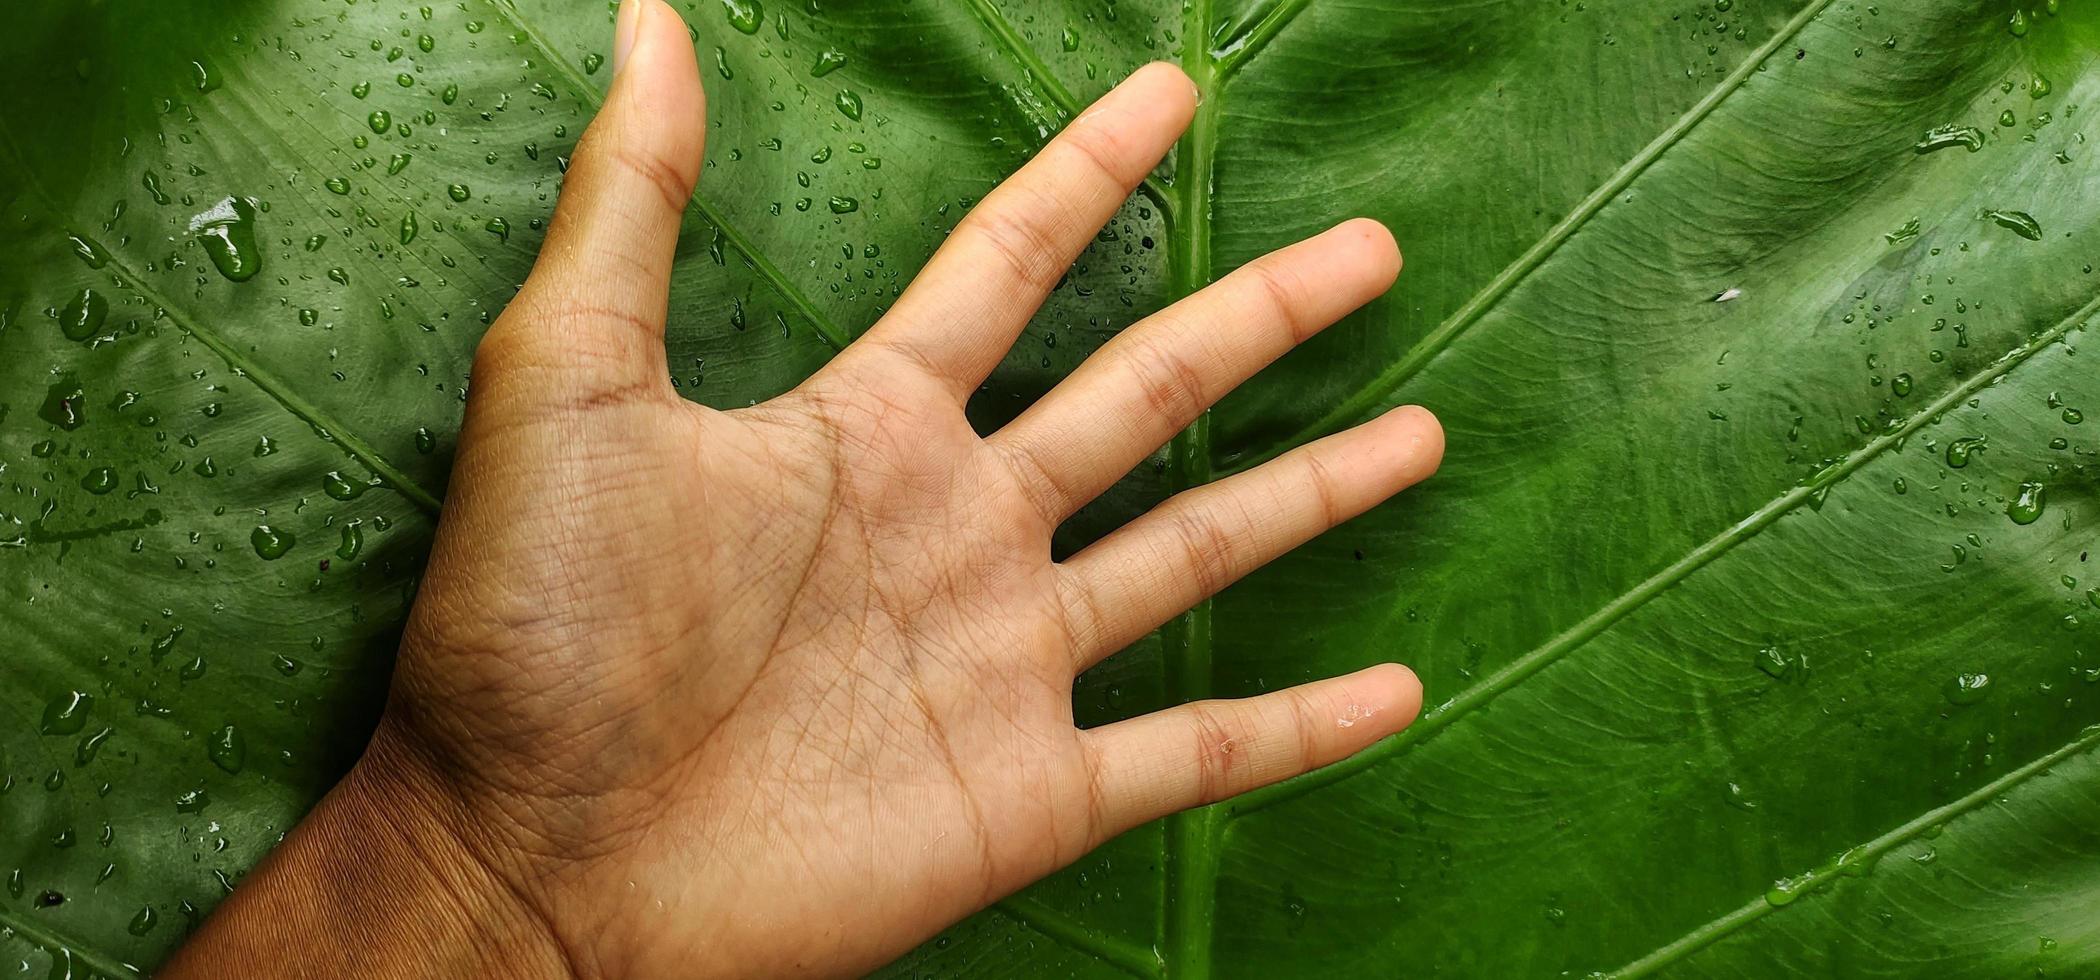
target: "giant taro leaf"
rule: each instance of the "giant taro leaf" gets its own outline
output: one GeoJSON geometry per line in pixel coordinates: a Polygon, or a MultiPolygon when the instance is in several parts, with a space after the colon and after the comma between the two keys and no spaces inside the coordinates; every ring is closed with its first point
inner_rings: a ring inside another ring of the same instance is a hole
{"type": "MultiPolygon", "coordinates": [[[[669,343],[678,386],[696,400],[733,407],[789,387],[876,316],[964,211],[1086,102],[1145,59],[1178,59],[1206,91],[1191,133],[1062,284],[975,407],[987,426],[1014,413],[1117,328],[1257,255],[1353,213],[1386,220],[1410,255],[1397,289],[1248,385],[1066,530],[1069,548],[1171,492],[1402,401],[1439,411],[1451,449],[1435,481],[1278,562],[1083,679],[1078,712],[1092,723],[1191,697],[1249,694],[1391,658],[1415,664],[1435,706],[1406,734],[1339,768],[1135,832],[911,954],[898,974],[1443,975],[2090,975],[2100,968],[2100,685],[2100,574],[2087,559],[2100,500],[2093,464],[2100,394],[2080,347],[2100,311],[2100,149],[2089,142],[2100,84],[2100,16],[2080,0],[1659,0],[1445,3],[1428,0],[686,1],[711,93],[710,161],[682,240],[669,343]]],[[[203,3],[11,3],[0,139],[0,945],[26,971],[120,974],[158,961],[341,771],[369,725],[430,534],[475,339],[526,272],[569,151],[607,84],[611,6],[594,0],[225,0],[203,3]]]]}

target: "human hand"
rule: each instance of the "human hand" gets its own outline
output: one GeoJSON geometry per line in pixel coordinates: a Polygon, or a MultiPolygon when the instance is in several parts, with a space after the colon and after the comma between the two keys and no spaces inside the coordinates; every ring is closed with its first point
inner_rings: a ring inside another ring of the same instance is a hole
{"type": "Polygon", "coordinates": [[[662,337],[675,239],[702,160],[704,97],[684,25],[658,0],[622,4],[611,94],[575,154],[548,239],[530,280],[483,340],[438,539],[404,639],[388,710],[363,761],[210,921],[166,975],[201,975],[278,960],[285,974],[486,972],[519,975],[834,974],[868,969],[1135,825],[1336,761],[1405,726],[1419,710],[1420,687],[1393,664],[1244,701],[1196,703],[1085,731],[1074,726],[1073,677],[1250,570],[1430,474],[1441,456],[1441,432],[1427,411],[1404,408],[1213,485],[1184,493],[1063,562],[1051,560],[1051,532],[1234,386],[1299,341],[1389,288],[1401,260],[1378,224],[1356,220],[1262,259],[1122,333],[1005,429],[980,438],[962,409],[1064,270],[1170,147],[1194,112],[1194,86],[1171,66],[1147,66],[1102,99],[968,216],[886,316],[812,379],[772,402],[725,413],[680,400],[670,385],[662,337]],[[288,960],[283,936],[308,936],[288,960]]]}

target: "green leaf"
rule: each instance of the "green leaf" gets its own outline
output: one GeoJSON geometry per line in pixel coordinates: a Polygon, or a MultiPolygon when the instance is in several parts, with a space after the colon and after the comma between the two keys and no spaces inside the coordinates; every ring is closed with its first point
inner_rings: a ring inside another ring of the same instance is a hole
{"type": "MultiPolygon", "coordinates": [[[[962,213],[1078,109],[1142,60],[1179,59],[1206,91],[1191,134],[1064,282],[975,407],[986,426],[1013,414],[1118,328],[1265,251],[1355,213],[1386,220],[1410,256],[1398,288],[1248,385],[1066,530],[1071,547],[1176,489],[1239,469],[1389,405],[1419,401],[1444,417],[1451,449],[1434,481],[1275,564],[1082,679],[1079,714],[1091,723],[1191,697],[1245,695],[1391,658],[1416,665],[1435,704],[1409,732],[1340,767],[1133,833],[906,957],[897,974],[1380,975],[2088,975],[2100,968],[2100,786],[2094,453],[2100,386],[2079,355],[2100,310],[2092,108],[2100,92],[2100,18],[2078,3],[1768,0],[1462,5],[1247,0],[760,4],[685,1],[711,91],[710,161],[682,241],[669,348],[680,389],[706,403],[737,406],[789,387],[879,314],[962,213]]],[[[363,0],[268,0],[212,10],[121,0],[25,5],[0,43],[13,83],[0,102],[0,800],[0,948],[29,968],[117,975],[158,961],[352,759],[372,717],[431,529],[475,339],[526,273],[571,147],[609,80],[610,4],[485,0],[422,8],[363,0]]]]}

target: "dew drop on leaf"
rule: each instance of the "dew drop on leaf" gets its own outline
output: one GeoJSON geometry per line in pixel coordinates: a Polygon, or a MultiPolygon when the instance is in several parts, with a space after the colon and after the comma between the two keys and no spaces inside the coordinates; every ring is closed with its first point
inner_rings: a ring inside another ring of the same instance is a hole
{"type": "Polygon", "coordinates": [[[1952,440],[1945,451],[1945,462],[1951,468],[1959,469],[1967,466],[1973,455],[1987,448],[1987,440],[1982,437],[1963,437],[1952,440]]]}
{"type": "Polygon", "coordinates": [[[65,431],[71,431],[85,424],[84,406],[85,394],[80,384],[70,376],[64,376],[48,387],[45,398],[38,411],[39,417],[65,431]]]}
{"type": "Polygon", "coordinates": [[[2043,232],[2037,220],[2026,212],[1991,209],[1984,212],[1984,217],[2026,239],[2036,241],[2042,240],[2043,232]]]}
{"type": "Polygon", "coordinates": [[[2045,508],[2046,488],[2041,482],[2022,482],[2015,498],[2008,506],[2007,513],[2014,524],[2024,526],[2034,524],[2042,515],[2045,508]]]}
{"type": "Polygon", "coordinates": [[[736,30],[747,35],[755,35],[763,23],[764,11],[761,0],[722,0],[729,24],[736,30]]]}
{"type": "Polygon", "coordinates": [[[43,711],[39,730],[45,735],[69,735],[83,730],[94,702],[93,696],[85,692],[75,690],[63,692],[47,701],[43,711]]]}
{"type": "Polygon", "coordinates": [[[65,337],[74,341],[85,341],[93,337],[101,330],[108,314],[108,302],[102,295],[91,288],[85,288],[68,302],[60,312],[60,326],[65,337]]]}
{"type": "Polygon", "coordinates": [[[209,209],[192,217],[188,230],[199,238],[214,267],[229,281],[244,282],[261,272],[263,256],[256,239],[255,228],[257,213],[254,204],[243,198],[226,197],[209,209]]]}
{"type": "Polygon", "coordinates": [[[103,466],[94,468],[81,478],[80,484],[83,489],[96,496],[105,495],[116,489],[120,482],[114,467],[103,466]]]}
{"type": "Polygon", "coordinates": [[[246,752],[245,738],[236,726],[228,724],[210,733],[207,743],[207,756],[213,764],[229,774],[238,774],[245,764],[246,752]]]}
{"type": "Polygon", "coordinates": [[[1942,688],[1943,697],[1950,703],[1957,705],[1969,705],[1979,702],[1987,696],[1991,683],[1990,677],[1985,673],[1962,673],[1951,679],[1942,688]]]}
{"type": "Polygon", "coordinates": [[[251,533],[250,542],[256,554],[265,560],[275,560],[284,556],[293,546],[296,540],[292,532],[267,525],[257,525],[251,533]]]}

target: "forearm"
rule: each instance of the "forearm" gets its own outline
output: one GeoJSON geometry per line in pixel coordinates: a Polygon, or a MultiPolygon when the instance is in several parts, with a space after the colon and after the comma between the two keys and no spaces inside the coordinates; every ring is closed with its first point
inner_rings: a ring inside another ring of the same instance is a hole
{"type": "Polygon", "coordinates": [[[234,976],[279,978],[449,976],[570,977],[570,965],[542,922],[457,836],[431,801],[450,798],[423,766],[416,765],[383,735],[365,757],[261,865],[251,873],[159,975],[170,980],[234,976]]]}

